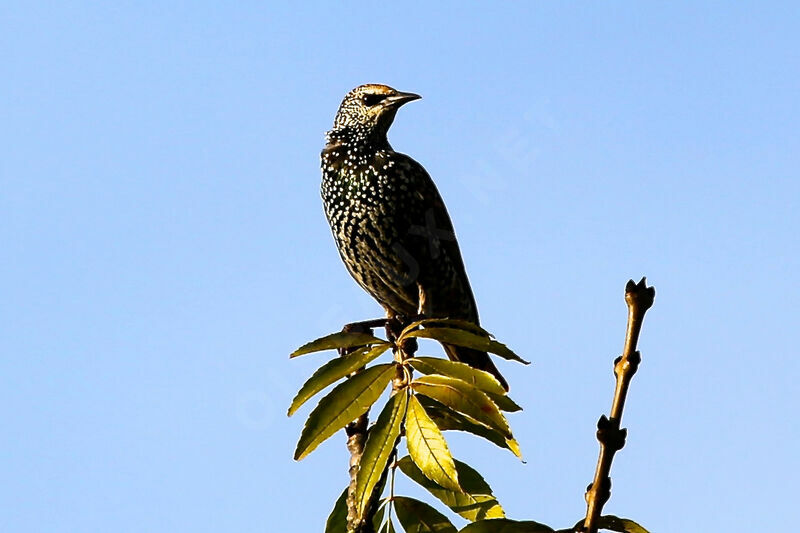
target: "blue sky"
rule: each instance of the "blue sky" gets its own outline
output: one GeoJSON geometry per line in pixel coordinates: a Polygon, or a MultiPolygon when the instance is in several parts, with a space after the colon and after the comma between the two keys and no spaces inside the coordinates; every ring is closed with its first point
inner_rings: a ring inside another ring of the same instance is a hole
{"type": "MultiPolygon", "coordinates": [[[[623,347],[625,280],[646,275],[659,292],[642,334],[643,366],[634,381],[624,419],[630,435],[611,472],[615,487],[606,511],[637,519],[654,531],[742,531],[787,529],[799,471],[797,419],[800,154],[800,7],[788,2],[608,3],[516,3],[512,5],[317,3],[288,7],[259,2],[69,3],[6,2],[0,9],[0,145],[0,267],[3,301],[0,307],[0,530],[17,532],[318,531],[346,481],[344,438],[336,436],[299,464],[290,459],[308,407],[290,420],[284,416],[292,395],[326,355],[288,361],[287,353],[307,340],[338,329],[346,322],[380,316],[380,308],[350,280],[339,260],[320,205],[318,155],[342,95],[360,83],[380,81],[425,97],[402,109],[389,136],[396,149],[416,157],[434,177],[449,207],[485,326],[534,364],[526,368],[500,363],[524,412],[511,417],[528,463],[474,439],[451,436],[452,452],[484,473],[511,517],[567,527],[581,516],[597,453],[593,424],[611,405],[611,362],[623,347]]],[[[399,493],[420,495],[409,483],[398,484],[399,493]]]]}

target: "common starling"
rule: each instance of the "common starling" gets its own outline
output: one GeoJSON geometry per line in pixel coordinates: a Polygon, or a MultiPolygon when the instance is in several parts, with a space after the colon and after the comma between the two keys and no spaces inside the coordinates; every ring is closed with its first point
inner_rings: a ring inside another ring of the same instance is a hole
{"type": "MultiPolygon", "coordinates": [[[[400,106],[421,97],[417,94],[401,92],[385,85],[367,84],[355,88],[346,95],[339,108],[331,131],[327,132],[327,143],[321,154],[322,178],[321,192],[327,218],[340,254],[349,272],[359,285],[382,305],[390,318],[423,316],[433,318],[456,318],[479,324],[477,308],[446,207],[432,179],[423,167],[409,156],[394,151],[387,140],[387,133],[400,106]]],[[[507,383],[485,352],[446,344],[444,348],[450,358],[492,373],[507,390],[507,383]]]]}

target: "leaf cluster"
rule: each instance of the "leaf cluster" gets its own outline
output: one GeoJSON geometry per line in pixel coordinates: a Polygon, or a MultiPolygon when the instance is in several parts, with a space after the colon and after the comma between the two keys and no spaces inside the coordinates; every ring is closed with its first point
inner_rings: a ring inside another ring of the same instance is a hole
{"type": "MultiPolygon", "coordinates": [[[[552,528],[535,522],[509,520],[488,484],[476,470],[453,457],[443,432],[453,430],[467,432],[485,439],[521,458],[521,449],[504,414],[522,410],[493,375],[463,363],[435,357],[413,357],[403,351],[411,338],[423,338],[488,352],[524,364],[529,364],[477,325],[460,320],[429,319],[412,322],[391,342],[364,333],[340,332],[323,337],[298,348],[290,357],[334,349],[349,352],[325,363],[306,381],[293,400],[288,412],[290,416],[309,400],[330,386],[336,384],[318,403],[307,418],[294,454],[296,461],[306,457],[323,442],[372,408],[391,386],[391,394],[368,432],[356,478],[355,489],[345,489],[328,519],[325,533],[347,533],[348,498],[356,507],[359,521],[372,520],[375,532],[390,533],[395,531],[394,516],[407,533],[458,533],[457,529],[446,516],[427,503],[394,494],[394,476],[397,469],[422,487],[453,512],[471,523],[460,531],[467,533],[500,532],[555,532],[552,528]],[[377,510],[370,509],[370,497],[385,477],[388,468],[392,477],[389,492],[380,502],[377,510]],[[404,436],[408,455],[397,460],[397,449],[404,436]],[[394,357],[388,363],[375,361],[391,349],[394,357]]],[[[617,520],[604,522],[607,526],[627,527],[634,523],[611,517],[617,520]]],[[[616,529],[612,531],[645,532],[642,528],[616,529]]]]}

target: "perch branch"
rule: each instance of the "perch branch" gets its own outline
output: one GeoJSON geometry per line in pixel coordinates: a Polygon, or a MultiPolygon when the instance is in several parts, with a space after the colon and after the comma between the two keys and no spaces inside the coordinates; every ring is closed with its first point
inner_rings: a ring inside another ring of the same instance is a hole
{"type": "MultiPolygon", "coordinates": [[[[366,440],[369,420],[367,411],[345,427],[347,438],[347,448],[350,454],[349,469],[350,478],[347,496],[347,530],[360,533],[373,533],[360,526],[358,518],[358,511],[356,501],[356,490],[357,476],[366,440]]],[[[385,318],[348,324],[343,327],[343,332],[349,332],[373,334],[372,327],[379,327],[385,324],[385,318]]],[[[340,356],[346,355],[355,349],[339,349],[340,356]]],[[[354,375],[364,369],[359,369],[351,375],[354,375]]]]}
{"type": "Polygon", "coordinates": [[[598,528],[597,523],[604,505],[610,497],[611,486],[610,471],[614,455],[624,446],[628,430],[620,428],[625,401],[632,377],[636,372],[642,356],[636,349],[645,313],[654,304],[655,288],[646,286],[646,278],[642,278],[638,284],[629,279],[625,291],[625,299],[628,309],[627,327],[623,353],[614,362],[614,373],[617,380],[609,418],[602,414],[597,425],[597,438],[600,444],[600,450],[594,479],[587,489],[585,496],[587,507],[587,512],[582,529],[586,533],[596,533],[598,528]]]}
{"type": "MultiPolygon", "coordinates": [[[[395,444],[392,456],[383,472],[380,480],[376,485],[367,504],[364,520],[359,522],[356,498],[357,476],[368,432],[368,411],[346,426],[347,442],[347,447],[350,453],[349,471],[350,477],[347,498],[347,533],[375,533],[373,519],[377,508],[377,504],[384,487],[391,465],[396,459],[397,447],[400,437],[395,444]]],[[[387,338],[394,344],[397,338],[407,324],[398,318],[376,319],[344,325],[343,331],[364,333],[372,335],[374,327],[385,327],[387,338]]],[[[413,356],[417,349],[416,339],[412,338],[404,342],[402,346],[393,345],[394,359],[399,362],[413,356]]],[[[392,394],[396,393],[405,383],[406,377],[399,366],[398,373],[392,383],[392,394]]],[[[353,350],[342,349],[339,355],[345,355],[353,350]]],[[[354,374],[363,370],[359,369],[354,374]]]]}

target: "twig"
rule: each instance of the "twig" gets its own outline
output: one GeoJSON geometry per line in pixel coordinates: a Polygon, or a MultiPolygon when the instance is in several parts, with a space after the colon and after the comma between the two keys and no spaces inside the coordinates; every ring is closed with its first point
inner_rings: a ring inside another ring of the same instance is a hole
{"type": "MultiPolygon", "coordinates": [[[[373,518],[377,509],[377,504],[384,487],[391,466],[396,460],[397,448],[400,438],[396,442],[391,458],[387,464],[367,503],[363,521],[359,521],[356,498],[357,476],[368,433],[368,411],[346,426],[345,430],[348,437],[347,447],[351,455],[349,465],[350,482],[348,487],[347,502],[347,532],[352,533],[374,533],[373,518]]],[[[388,340],[394,344],[398,336],[407,324],[399,319],[378,319],[348,324],[344,326],[343,331],[373,334],[372,327],[385,327],[388,340]]],[[[395,361],[401,362],[405,359],[413,356],[417,348],[416,339],[412,338],[404,342],[402,346],[393,345],[395,361]]],[[[405,383],[406,378],[402,369],[398,366],[398,374],[393,381],[392,388],[392,394],[396,393],[405,383]]],[[[353,350],[340,350],[340,355],[345,355],[353,350]]],[[[354,374],[363,370],[359,369],[354,374]]]]}
{"type": "Polygon", "coordinates": [[[625,291],[625,300],[628,307],[628,316],[626,336],[622,355],[615,360],[614,369],[616,384],[612,405],[609,417],[602,415],[597,424],[597,438],[600,444],[600,450],[596,470],[593,481],[588,487],[585,496],[587,507],[587,513],[581,530],[587,533],[596,533],[598,528],[597,523],[604,505],[610,497],[611,484],[610,471],[614,455],[624,446],[627,430],[620,427],[625,402],[629,386],[641,360],[641,354],[636,349],[645,313],[653,304],[656,289],[646,286],[646,278],[643,277],[638,284],[629,279],[625,291]]]}
{"type": "MultiPolygon", "coordinates": [[[[355,499],[356,493],[357,476],[366,440],[369,420],[367,411],[345,427],[347,438],[347,448],[350,453],[349,470],[350,481],[348,486],[347,501],[347,530],[360,533],[373,533],[364,529],[358,518],[358,511],[355,499]]],[[[385,325],[386,319],[377,319],[368,321],[358,322],[345,325],[342,330],[346,332],[354,332],[373,335],[372,327],[379,327],[385,325]]],[[[346,355],[355,349],[339,349],[340,356],[346,355]]],[[[354,375],[364,369],[360,369],[352,374],[354,375]]]]}

